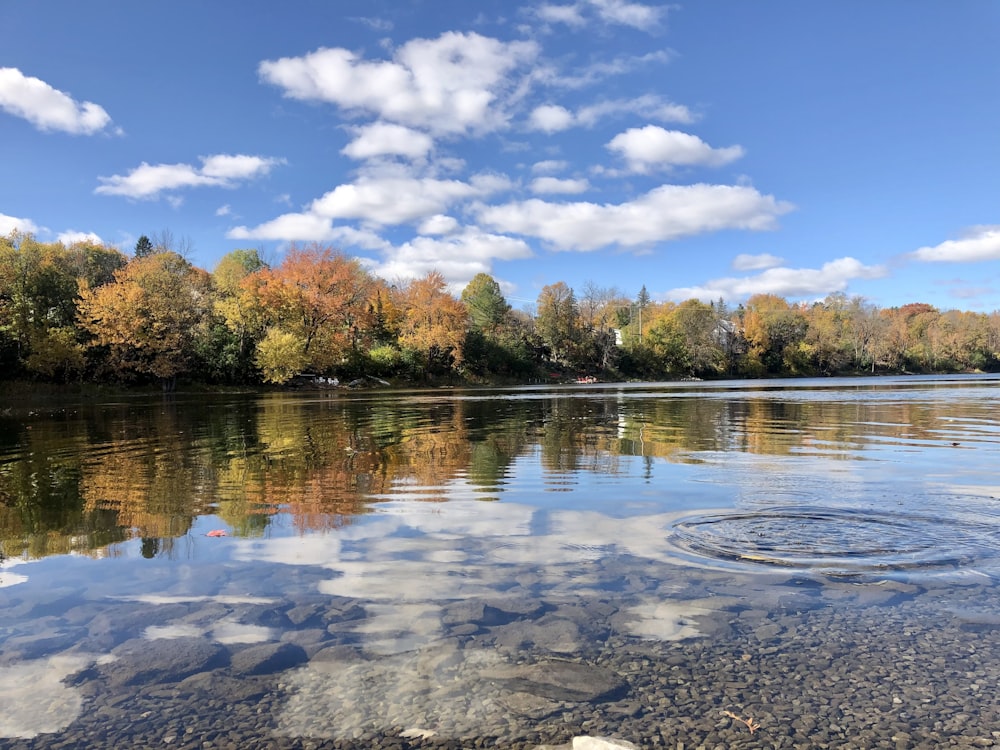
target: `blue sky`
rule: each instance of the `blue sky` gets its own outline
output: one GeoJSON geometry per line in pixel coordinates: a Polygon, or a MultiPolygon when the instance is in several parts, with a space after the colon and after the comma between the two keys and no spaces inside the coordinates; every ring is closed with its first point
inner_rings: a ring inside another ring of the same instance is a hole
{"type": "Polygon", "coordinates": [[[1000,4],[993,0],[841,2],[711,0],[665,5],[627,0],[554,0],[550,2],[327,0],[276,2],[5,0],[0,12],[0,232],[29,231],[44,242],[92,236],[130,253],[138,236],[170,234],[194,263],[209,270],[233,248],[259,248],[276,263],[291,242],[323,242],[362,259],[373,272],[397,282],[440,270],[457,291],[479,271],[495,276],[516,308],[531,305],[544,285],[563,280],[581,294],[588,284],[634,296],[644,284],[655,300],[720,297],[735,304],[760,291],[809,302],[835,292],[859,295],[882,307],[918,302],[984,312],[1000,309],[1000,4]]]}

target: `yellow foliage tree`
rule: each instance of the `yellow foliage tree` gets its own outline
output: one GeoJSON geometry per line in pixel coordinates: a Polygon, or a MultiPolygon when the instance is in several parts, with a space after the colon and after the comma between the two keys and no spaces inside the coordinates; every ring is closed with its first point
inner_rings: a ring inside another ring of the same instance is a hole
{"type": "Polygon", "coordinates": [[[413,281],[400,293],[400,306],[403,311],[399,341],[403,346],[421,353],[426,357],[429,367],[436,361],[450,359],[451,364],[460,365],[463,360],[463,348],[469,323],[467,311],[464,305],[448,292],[444,277],[438,272],[430,272],[425,277],[413,281]]]}
{"type": "Polygon", "coordinates": [[[210,307],[210,281],[207,274],[173,252],[161,252],[133,260],[114,274],[114,281],[94,289],[82,284],[78,314],[79,325],[93,336],[92,346],[107,347],[109,367],[120,377],[128,378],[137,374],[169,379],[183,373],[189,365],[197,332],[205,323],[210,307]]]}

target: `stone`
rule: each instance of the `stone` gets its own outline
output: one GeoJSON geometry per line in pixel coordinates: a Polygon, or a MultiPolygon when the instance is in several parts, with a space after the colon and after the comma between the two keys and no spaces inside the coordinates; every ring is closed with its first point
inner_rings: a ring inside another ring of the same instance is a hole
{"type": "Polygon", "coordinates": [[[286,642],[260,644],[248,647],[233,653],[230,659],[230,665],[233,673],[239,675],[260,675],[271,674],[293,668],[306,661],[308,657],[304,649],[300,646],[286,642]]]}
{"type": "Polygon", "coordinates": [[[552,659],[523,665],[503,665],[483,670],[480,677],[493,680],[509,690],[529,693],[556,701],[597,702],[611,700],[624,694],[629,686],[617,673],[605,668],[590,664],[552,659]]]}
{"type": "Polygon", "coordinates": [[[112,685],[117,686],[169,682],[177,682],[191,675],[227,665],[229,660],[226,648],[205,638],[193,637],[150,640],[138,638],[127,641],[112,651],[115,661],[101,666],[101,672],[107,675],[112,685]]]}
{"type": "Polygon", "coordinates": [[[497,645],[511,651],[519,651],[528,645],[557,654],[573,654],[578,652],[583,644],[579,627],[573,621],[563,618],[547,616],[539,621],[517,621],[495,628],[495,640],[497,645]]]}

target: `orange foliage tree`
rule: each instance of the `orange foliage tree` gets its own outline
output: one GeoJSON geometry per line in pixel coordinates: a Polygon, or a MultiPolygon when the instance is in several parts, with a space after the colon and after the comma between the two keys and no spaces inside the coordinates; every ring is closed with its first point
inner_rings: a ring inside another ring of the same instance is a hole
{"type": "Polygon", "coordinates": [[[246,277],[241,283],[262,312],[268,326],[267,332],[257,346],[257,360],[267,381],[283,383],[302,368],[321,372],[331,371],[357,344],[368,325],[369,299],[375,282],[358,261],[324,246],[313,244],[302,248],[293,245],[278,268],[264,268],[246,277]]]}

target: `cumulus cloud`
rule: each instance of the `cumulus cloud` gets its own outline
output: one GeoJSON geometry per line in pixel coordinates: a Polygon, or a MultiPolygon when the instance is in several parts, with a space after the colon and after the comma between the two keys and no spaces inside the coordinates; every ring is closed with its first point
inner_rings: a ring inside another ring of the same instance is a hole
{"type": "Polygon", "coordinates": [[[759,254],[755,255],[745,254],[739,254],[732,261],[733,270],[744,271],[761,270],[780,266],[785,260],[771,254],[759,254]]]}
{"type": "Polygon", "coordinates": [[[354,159],[365,159],[384,156],[401,156],[412,159],[418,159],[426,157],[433,147],[433,140],[425,133],[400,125],[382,122],[377,122],[356,129],[356,138],[340,152],[354,159]]]}
{"type": "Polygon", "coordinates": [[[0,69],[0,109],[28,121],[41,131],[62,131],[67,133],[88,135],[100,132],[112,124],[111,118],[102,107],[92,102],[77,102],[68,94],[53,87],[40,79],[24,75],[18,68],[4,67],[0,69]]]}
{"type": "Polygon", "coordinates": [[[740,158],[744,152],[740,146],[713,148],[696,136],[678,131],[668,130],[652,125],[639,128],[631,128],[613,138],[606,146],[610,150],[619,153],[625,160],[630,170],[639,173],[645,173],[653,169],[677,166],[719,166],[740,158]]]}
{"type": "Polygon", "coordinates": [[[68,247],[77,243],[87,243],[97,245],[103,245],[104,243],[100,236],[92,232],[85,232],[72,230],[68,230],[57,234],[57,241],[68,247]]]}
{"type": "Polygon", "coordinates": [[[531,186],[532,192],[539,194],[577,194],[585,192],[590,188],[589,182],[585,179],[562,179],[551,177],[541,177],[532,181],[531,186]]]}
{"type": "Polygon", "coordinates": [[[356,219],[379,225],[399,225],[442,213],[450,206],[459,201],[482,197],[509,187],[509,181],[499,176],[485,174],[475,176],[468,181],[392,176],[383,178],[364,177],[353,183],[340,185],[312,203],[310,211],[319,216],[331,219],[356,219]]]}
{"type": "Polygon", "coordinates": [[[479,218],[484,225],[498,231],[514,233],[543,239],[557,249],[589,251],[610,246],[637,247],[703,233],[728,229],[767,230],[775,228],[777,217],[792,210],[793,206],[745,186],[696,184],[688,186],[663,185],[631,201],[618,204],[598,204],[587,202],[557,203],[534,199],[502,205],[480,207],[479,218]]]}
{"type": "Polygon", "coordinates": [[[466,228],[462,231],[445,237],[418,237],[386,253],[384,261],[372,265],[371,271],[388,280],[410,280],[420,278],[433,270],[441,273],[454,291],[459,292],[477,273],[490,273],[494,260],[510,260],[532,257],[532,250],[523,240],[481,231],[475,228],[466,228]]]}
{"type": "Polygon", "coordinates": [[[558,105],[540,105],[533,110],[529,118],[529,125],[532,129],[541,131],[549,134],[569,129],[574,123],[574,115],[567,109],[558,105]]]}
{"type": "Polygon", "coordinates": [[[423,235],[440,235],[449,234],[455,232],[459,227],[458,221],[453,217],[441,214],[437,214],[426,219],[419,225],[418,232],[423,235]]]}
{"type": "Polygon", "coordinates": [[[239,154],[235,155],[219,154],[201,158],[202,167],[182,163],[151,165],[144,162],[127,174],[98,178],[103,184],[95,189],[95,194],[118,195],[136,199],[155,199],[162,192],[194,187],[209,186],[231,188],[240,183],[266,174],[276,165],[284,160],[239,154]]]}
{"type": "Polygon", "coordinates": [[[503,99],[511,86],[511,72],[534,61],[540,50],[532,41],[504,42],[474,33],[448,32],[435,39],[413,39],[397,49],[392,60],[366,61],[350,50],[339,48],[322,48],[301,57],[289,57],[261,62],[258,71],[262,80],[282,88],[286,96],[296,99],[331,102],[343,108],[373,114],[383,120],[440,133],[454,133],[491,130],[506,122],[503,99]]]}
{"type": "Polygon", "coordinates": [[[696,298],[707,302],[722,297],[729,300],[745,299],[755,294],[765,293],[790,298],[815,298],[846,290],[850,281],[857,279],[870,279],[884,277],[887,272],[884,266],[868,266],[851,257],[845,257],[826,263],[819,269],[770,268],[757,275],[738,278],[724,278],[713,280],[703,286],[671,289],[666,295],[668,299],[679,301],[696,298]]]}
{"type": "Polygon", "coordinates": [[[15,217],[0,213],[0,236],[5,236],[10,234],[15,231],[28,234],[36,234],[41,228],[30,219],[15,217]]]}
{"type": "Polygon", "coordinates": [[[927,262],[977,262],[993,260],[1000,260],[1000,225],[972,227],[962,238],[946,241],[934,246],[923,247],[913,252],[912,257],[917,260],[927,262]]]}
{"type": "Polygon", "coordinates": [[[254,227],[238,226],[231,228],[226,235],[228,239],[245,240],[317,241],[315,242],[331,241],[334,235],[331,219],[306,212],[297,212],[284,214],[254,227]]]}

